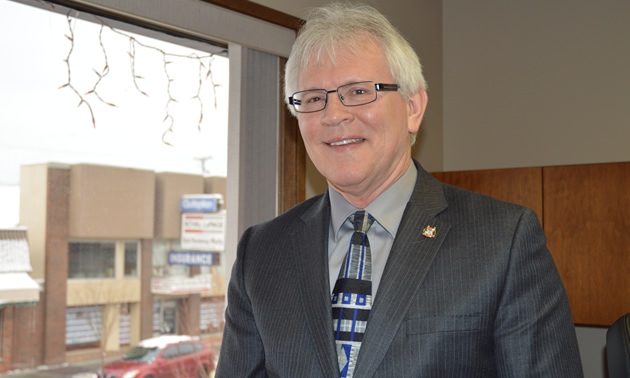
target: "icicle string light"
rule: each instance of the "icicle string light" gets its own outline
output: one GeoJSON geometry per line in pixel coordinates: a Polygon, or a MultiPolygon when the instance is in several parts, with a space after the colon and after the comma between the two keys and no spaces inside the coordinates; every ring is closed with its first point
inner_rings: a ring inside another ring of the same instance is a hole
{"type": "Polygon", "coordinates": [[[79,106],[85,104],[89,110],[93,126],[96,127],[96,120],[94,111],[87,97],[93,95],[104,104],[114,107],[119,107],[115,103],[106,101],[99,92],[99,85],[105,80],[110,71],[108,59],[108,52],[103,42],[103,32],[106,28],[119,35],[123,36],[129,40],[128,51],[132,81],[137,91],[143,95],[149,97],[148,93],[141,89],[140,81],[145,78],[138,74],[136,63],[136,50],[138,46],[159,52],[162,56],[162,65],[167,84],[166,90],[168,99],[164,107],[165,116],[163,122],[170,121],[161,138],[165,144],[172,145],[166,139],[167,134],[174,132],[175,119],[170,110],[170,105],[174,102],[178,102],[171,92],[171,85],[175,78],[171,77],[168,67],[178,58],[195,60],[198,64],[198,77],[196,85],[196,94],[191,98],[198,101],[200,115],[198,120],[197,129],[201,132],[201,124],[203,120],[204,110],[203,102],[200,94],[205,82],[209,79],[214,95],[214,107],[217,108],[216,88],[220,85],[214,83],[212,72],[213,53],[202,57],[196,54],[184,55],[169,53],[159,48],[142,43],[132,36],[113,28],[100,18],[93,16],[101,25],[99,36],[99,42],[105,64],[101,70],[93,69],[98,78],[91,89],[83,95],[76,89],[72,79],[72,68],[70,62],[70,58],[74,51],[75,45],[75,33],[76,21],[79,16],[79,12],[75,13],[74,18],[75,22],[73,26],[72,9],[66,15],[70,35],[65,35],[70,42],[70,48],[64,61],[67,67],[68,76],[67,82],[58,88],[70,88],[79,98],[79,106]],[[208,60],[208,66],[204,63],[204,59],[208,60]]]}

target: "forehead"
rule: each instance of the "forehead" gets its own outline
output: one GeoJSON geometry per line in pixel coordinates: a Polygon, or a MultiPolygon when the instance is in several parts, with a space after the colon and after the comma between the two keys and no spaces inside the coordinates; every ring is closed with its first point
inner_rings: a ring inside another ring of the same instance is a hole
{"type": "Polygon", "coordinates": [[[355,81],[382,81],[391,79],[391,74],[381,46],[374,38],[369,37],[358,39],[354,45],[340,45],[314,51],[305,61],[298,76],[298,90],[316,88],[326,88],[345,84],[355,81]]]}

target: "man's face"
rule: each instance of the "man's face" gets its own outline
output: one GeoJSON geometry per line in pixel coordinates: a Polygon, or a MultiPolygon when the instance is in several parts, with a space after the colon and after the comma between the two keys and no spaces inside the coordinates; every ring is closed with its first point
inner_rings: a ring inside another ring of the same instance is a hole
{"type": "MultiPolygon", "coordinates": [[[[422,90],[410,99],[403,98],[399,92],[378,92],[377,101],[368,104],[354,107],[344,107],[336,93],[329,93],[327,106],[322,111],[311,113],[298,113],[299,126],[308,154],[318,170],[327,179],[329,184],[356,206],[363,208],[394,182],[403,175],[410,163],[410,133],[417,133],[426,104],[426,92],[422,90]]],[[[340,48],[337,52],[337,64],[325,59],[317,63],[312,59],[298,77],[297,91],[312,89],[334,90],[343,85],[356,82],[371,81],[377,83],[396,84],[389,69],[381,47],[371,38],[366,37],[358,56],[340,48]]]]}

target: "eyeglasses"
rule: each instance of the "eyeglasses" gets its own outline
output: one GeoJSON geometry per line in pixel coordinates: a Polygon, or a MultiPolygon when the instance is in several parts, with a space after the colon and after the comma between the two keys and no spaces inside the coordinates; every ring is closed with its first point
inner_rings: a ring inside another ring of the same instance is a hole
{"type": "Polygon", "coordinates": [[[342,104],[349,107],[364,105],[376,101],[378,91],[397,91],[400,85],[392,84],[375,83],[370,81],[342,85],[335,90],[328,91],[324,89],[315,89],[296,92],[289,99],[289,104],[293,105],[296,112],[301,113],[310,113],[320,111],[326,107],[329,93],[337,93],[342,104]]]}

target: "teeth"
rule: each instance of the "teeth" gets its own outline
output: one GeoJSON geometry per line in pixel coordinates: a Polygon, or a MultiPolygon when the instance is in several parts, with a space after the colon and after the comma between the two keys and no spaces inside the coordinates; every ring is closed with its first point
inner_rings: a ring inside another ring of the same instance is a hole
{"type": "Polygon", "coordinates": [[[345,140],[344,140],[337,142],[330,143],[331,146],[338,146],[345,145],[353,143],[357,143],[362,141],[365,139],[347,139],[345,140]]]}

